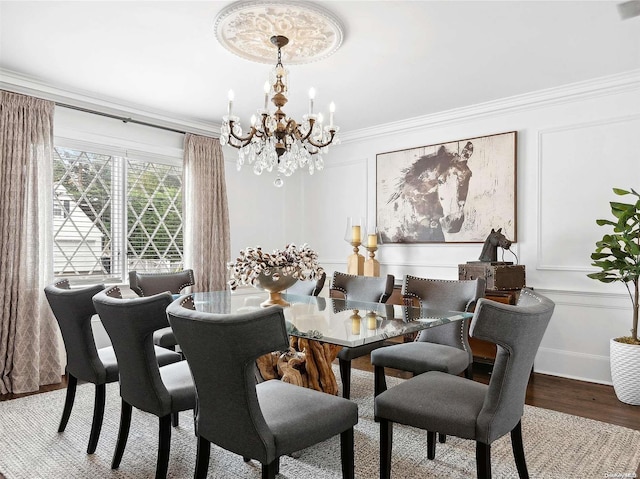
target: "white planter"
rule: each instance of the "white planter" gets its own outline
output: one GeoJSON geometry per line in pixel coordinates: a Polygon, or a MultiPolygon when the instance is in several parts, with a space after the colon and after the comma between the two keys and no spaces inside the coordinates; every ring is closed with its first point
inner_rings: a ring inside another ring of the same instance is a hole
{"type": "Polygon", "coordinates": [[[612,381],[616,395],[621,402],[633,405],[640,405],[640,346],[618,342],[611,338],[610,343],[610,361],[612,381]]]}

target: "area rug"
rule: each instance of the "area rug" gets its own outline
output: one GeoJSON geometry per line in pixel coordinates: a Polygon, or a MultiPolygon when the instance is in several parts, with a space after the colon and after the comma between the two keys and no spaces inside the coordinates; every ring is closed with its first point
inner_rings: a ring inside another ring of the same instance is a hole
{"type": "MultiPolygon", "coordinates": [[[[93,403],[94,386],[87,384],[78,387],[74,409],[65,433],[56,433],[64,401],[65,389],[0,403],[0,474],[9,479],[60,478],[153,478],[155,473],[158,431],[157,417],[134,410],[129,441],[119,470],[111,470],[110,465],[117,435],[120,405],[117,384],[108,385],[104,423],[96,454],[85,454],[89,435],[93,403]]],[[[630,429],[539,408],[526,406],[523,421],[524,446],[531,478],[550,479],[624,477],[633,477],[640,461],[640,431],[630,429]]],[[[397,478],[475,478],[475,442],[448,437],[446,444],[437,444],[435,461],[426,458],[426,433],[421,430],[395,425],[391,475],[397,478]]],[[[358,404],[360,417],[355,433],[356,478],[379,478],[379,426],[373,420],[373,377],[371,373],[352,370],[352,399],[358,404]]],[[[282,457],[279,478],[312,479],[341,478],[339,438],[337,437],[288,457],[282,457]]],[[[181,414],[179,428],[173,428],[168,478],[193,478],[196,446],[191,412],[181,414]]],[[[241,457],[212,446],[209,477],[217,479],[260,479],[260,464],[255,461],[244,463],[241,457]]],[[[507,479],[517,478],[510,442],[508,435],[492,444],[493,477],[507,479]]],[[[388,377],[390,387],[402,380],[388,377]]]]}

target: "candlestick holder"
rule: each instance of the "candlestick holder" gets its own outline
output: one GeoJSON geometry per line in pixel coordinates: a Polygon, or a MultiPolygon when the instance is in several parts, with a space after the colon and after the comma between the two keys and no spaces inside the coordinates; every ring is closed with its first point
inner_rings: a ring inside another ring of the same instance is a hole
{"type": "Polygon", "coordinates": [[[363,255],[359,254],[359,247],[362,243],[353,241],[350,243],[353,247],[353,254],[349,255],[347,261],[347,273],[354,275],[364,275],[364,269],[365,259],[363,255]]]}
{"type": "Polygon", "coordinates": [[[359,254],[359,247],[367,237],[364,225],[364,218],[355,218],[347,217],[347,227],[345,233],[345,239],[353,248],[353,253],[347,259],[347,273],[354,275],[363,275],[365,259],[363,255],[359,254]]]}
{"type": "Polygon", "coordinates": [[[366,246],[366,248],[369,253],[369,259],[364,261],[364,275],[367,276],[380,277],[380,263],[375,258],[375,253],[378,249],[377,246],[366,246]]]}
{"type": "Polygon", "coordinates": [[[364,263],[364,275],[367,276],[380,277],[380,263],[375,258],[375,253],[378,249],[378,245],[382,243],[382,237],[380,231],[375,227],[371,228],[367,237],[367,243],[365,247],[369,253],[369,258],[364,263]]]}

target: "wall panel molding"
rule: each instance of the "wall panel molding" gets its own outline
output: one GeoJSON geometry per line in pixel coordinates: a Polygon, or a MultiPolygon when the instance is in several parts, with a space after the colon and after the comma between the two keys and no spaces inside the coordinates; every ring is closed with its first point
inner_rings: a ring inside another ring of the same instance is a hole
{"type": "MultiPolygon", "coordinates": [[[[544,141],[551,136],[559,133],[579,131],[601,126],[607,126],[634,122],[640,120],[640,114],[633,114],[593,121],[567,124],[562,126],[538,130],[537,150],[538,163],[537,174],[537,208],[538,206],[536,265],[536,269],[547,271],[560,271],[582,273],[596,272],[595,268],[581,264],[555,264],[544,261],[544,233],[546,230],[546,226],[544,214],[545,209],[543,203],[545,199],[543,192],[543,184],[546,168],[553,168],[553,165],[545,164],[544,151],[544,141]]],[[[553,221],[549,220],[548,224],[553,224],[553,221]]],[[[595,225],[595,216],[592,221],[595,225]]]]}
{"type": "Polygon", "coordinates": [[[606,356],[575,352],[571,351],[540,347],[536,356],[534,364],[534,371],[538,373],[600,384],[611,385],[609,357],[606,356]]]}

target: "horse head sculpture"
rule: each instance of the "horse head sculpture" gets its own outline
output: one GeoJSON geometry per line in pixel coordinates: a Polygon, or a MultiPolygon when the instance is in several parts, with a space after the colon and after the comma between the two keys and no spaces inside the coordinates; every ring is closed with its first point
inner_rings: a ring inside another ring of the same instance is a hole
{"type": "Polygon", "coordinates": [[[502,227],[497,230],[492,229],[484,243],[479,260],[482,262],[497,262],[497,250],[498,246],[508,251],[512,243],[502,232],[502,227]]]}

